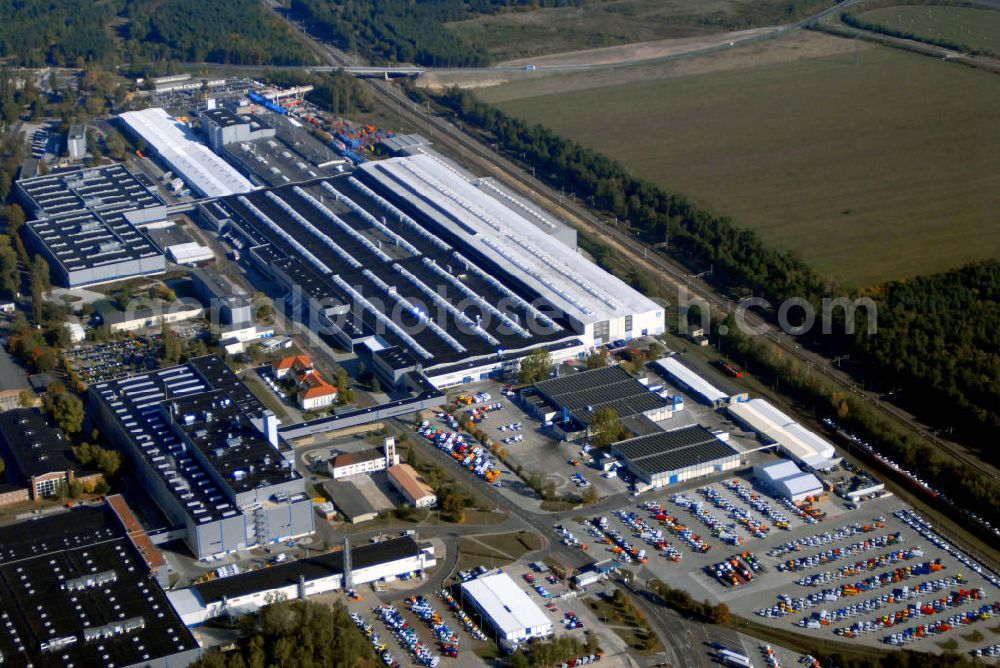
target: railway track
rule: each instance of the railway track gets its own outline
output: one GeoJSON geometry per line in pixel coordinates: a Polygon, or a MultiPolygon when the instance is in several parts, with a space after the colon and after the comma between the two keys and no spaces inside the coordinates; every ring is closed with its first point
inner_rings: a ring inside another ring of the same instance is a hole
{"type": "MultiPolygon", "coordinates": [[[[388,112],[395,112],[401,120],[406,120],[437,144],[459,149],[465,160],[498,177],[535,199],[543,198],[547,209],[564,211],[589,233],[623,250],[638,264],[668,276],[677,287],[685,287],[693,296],[726,313],[732,312],[733,300],[717,292],[675,260],[624,231],[607,224],[571,196],[564,197],[498,152],[488,147],[453,124],[416,104],[394,85],[385,81],[370,79],[368,83],[376,98],[388,112]]],[[[765,336],[788,356],[799,361],[840,389],[850,392],[875,405],[875,409],[894,423],[934,444],[968,466],[991,477],[1000,475],[1000,469],[982,461],[960,444],[942,439],[904,410],[891,403],[878,401],[879,395],[866,392],[847,374],[830,367],[830,360],[801,346],[794,337],[779,330],[758,313],[747,310],[743,312],[745,321],[765,336]]],[[[316,39],[300,28],[300,33],[316,54],[327,59],[331,64],[344,66],[356,64],[345,54],[316,39]]]]}

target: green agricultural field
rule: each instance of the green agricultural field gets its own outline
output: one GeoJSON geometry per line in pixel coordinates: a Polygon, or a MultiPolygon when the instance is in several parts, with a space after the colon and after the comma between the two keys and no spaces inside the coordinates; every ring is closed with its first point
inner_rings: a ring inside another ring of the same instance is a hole
{"type": "Polygon", "coordinates": [[[685,0],[597,0],[578,7],[563,7],[504,12],[446,24],[457,38],[481,48],[495,61],[532,57],[539,55],[673,38],[696,36],[761,26],[783,24],[815,13],[831,5],[831,0],[700,0],[696,4],[685,0]]]}
{"type": "Polygon", "coordinates": [[[918,39],[943,41],[961,46],[968,51],[977,51],[995,54],[1000,53],[1000,10],[978,9],[965,7],[930,5],[907,5],[880,8],[864,12],[859,15],[860,19],[883,27],[889,30],[912,34],[918,39]]]}
{"type": "Polygon", "coordinates": [[[683,193],[740,224],[755,228],[770,242],[796,252],[818,269],[854,286],[939,271],[977,259],[1000,256],[1000,132],[996,131],[996,110],[1000,108],[1000,90],[995,75],[934,59],[880,47],[819,57],[531,97],[518,98],[518,83],[480,91],[507,112],[538,122],[601,151],[672,192],[683,193]]]}

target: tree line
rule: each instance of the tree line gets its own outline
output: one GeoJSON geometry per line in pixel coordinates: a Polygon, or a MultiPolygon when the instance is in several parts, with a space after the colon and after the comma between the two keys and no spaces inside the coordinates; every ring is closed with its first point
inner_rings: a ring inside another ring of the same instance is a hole
{"type": "Polygon", "coordinates": [[[257,0],[227,0],[223,2],[205,2],[197,0],[107,0],[95,3],[91,0],[20,0],[0,5],[0,55],[12,59],[16,64],[35,67],[47,65],[81,67],[87,64],[113,65],[127,62],[177,60],[258,65],[262,64],[291,65],[315,63],[315,59],[305,46],[295,38],[291,28],[274,16],[257,0]]]}
{"type": "Polygon", "coordinates": [[[383,0],[375,4],[369,0],[292,0],[291,9],[293,14],[306,20],[320,37],[346,51],[360,51],[374,61],[395,63],[404,62],[428,66],[451,66],[476,67],[488,65],[490,60],[479,47],[470,44],[446,28],[445,24],[516,8],[529,8],[582,5],[583,0],[440,0],[416,3],[409,0],[383,0]]]}
{"type": "Polygon", "coordinates": [[[227,0],[223,2],[206,2],[199,0],[129,0],[123,12],[128,19],[124,33],[129,42],[128,49],[152,60],[173,59],[194,62],[200,61],[250,65],[294,65],[315,63],[315,58],[296,37],[289,26],[271,13],[257,0],[227,0]]]}
{"type": "Polygon", "coordinates": [[[262,608],[257,613],[241,618],[239,624],[242,632],[233,650],[225,652],[215,651],[209,652],[192,664],[192,668],[374,668],[380,664],[371,645],[350,618],[347,608],[341,601],[329,606],[307,601],[294,602],[278,601],[262,608]]]}
{"type": "Polygon", "coordinates": [[[878,304],[877,333],[870,335],[859,326],[851,345],[865,363],[873,366],[900,395],[900,401],[913,411],[927,416],[931,423],[953,434],[977,443],[984,458],[999,462],[1000,453],[990,437],[1000,433],[1000,360],[1000,261],[988,260],[939,274],[892,282],[863,292],[878,304]]]}
{"type": "Polygon", "coordinates": [[[978,47],[973,47],[968,44],[948,39],[891,27],[883,24],[867,20],[850,11],[840,13],[840,18],[843,23],[851,27],[896,38],[916,41],[955,51],[967,53],[974,55],[982,55],[997,56],[996,52],[978,47]]]}

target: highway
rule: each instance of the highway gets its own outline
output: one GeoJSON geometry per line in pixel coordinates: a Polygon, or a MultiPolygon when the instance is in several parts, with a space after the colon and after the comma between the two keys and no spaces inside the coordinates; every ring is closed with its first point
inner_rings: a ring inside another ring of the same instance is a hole
{"type": "MultiPolygon", "coordinates": [[[[459,73],[482,72],[486,74],[529,71],[543,73],[583,70],[611,69],[629,65],[648,64],[701,56],[739,46],[772,39],[806,27],[832,14],[847,8],[861,0],[845,0],[798,22],[775,27],[770,32],[734,38],[730,41],[673,54],[649,57],[640,57],[611,62],[604,62],[522,65],[499,65],[487,67],[428,67],[413,65],[390,65],[380,66],[354,63],[346,54],[326,47],[323,55],[334,60],[334,64],[325,66],[313,66],[304,69],[316,72],[339,70],[361,76],[418,76],[432,71],[441,73],[454,72],[459,73]]],[[[300,31],[305,32],[302,26],[298,25],[300,31]]],[[[309,34],[310,40],[316,40],[309,34]]]]}

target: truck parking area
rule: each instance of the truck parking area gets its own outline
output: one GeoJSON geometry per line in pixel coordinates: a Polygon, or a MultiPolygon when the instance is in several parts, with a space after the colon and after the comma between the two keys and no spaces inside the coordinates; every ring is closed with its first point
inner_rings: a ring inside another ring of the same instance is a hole
{"type": "MultiPolygon", "coordinates": [[[[588,465],[589,455],[577,444],[559,441],[543,433],[541,422],[524,411],[512,397],[503,395],[503,384],[493,381],[486,381],[463,386],[460,397],[490,396],[489,400],[471,404],[461,404],[452,414],[463,427],[476,413],[480,420],[474,425],[483,431],[506,452],[506,458],[514,466],[520,466],[524,478],[536,472],[554,484],[556,494],[581,496],[588,487],[592,487],[600,498],[627,490],[627,485],[618,478],[603,477],[602,472],[588,465]],[[499,408],[489,410],[494,405],[499,408]]],[[[508,478],[501,478],[500,482],[510,496],[522,492],[528,494],[521,485],[508,486],[508,478]]]]}

